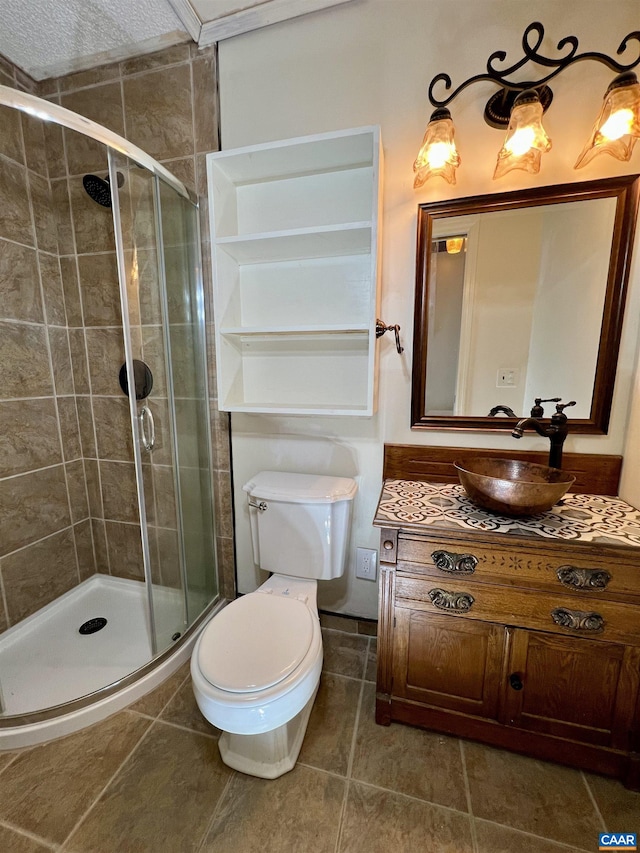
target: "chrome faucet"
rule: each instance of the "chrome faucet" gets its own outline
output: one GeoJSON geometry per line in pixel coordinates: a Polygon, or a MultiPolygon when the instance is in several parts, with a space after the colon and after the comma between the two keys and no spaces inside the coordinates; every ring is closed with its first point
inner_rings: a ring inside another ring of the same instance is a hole
{"type": "Polygon", "coordinates": [[[563,444],[568,433],[568,419],[564,412],[565,408],[575,405],[577,401],[571,401],[565,404],[556,403],[556,412],[552,415],[549,426],[544,425],[535,417],[522,418],[512,432],[512,436],[518,439],[522,437],[526,429],[532,429],[540,435],[550,439],[549,466],[561,469],[563,444]]]}

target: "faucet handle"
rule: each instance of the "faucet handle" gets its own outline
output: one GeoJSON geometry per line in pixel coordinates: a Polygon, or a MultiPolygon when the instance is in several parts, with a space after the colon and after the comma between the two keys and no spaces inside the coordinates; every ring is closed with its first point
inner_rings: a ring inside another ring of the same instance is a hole
{"type": "Polygon", "coordinates": [[[569,401],[571,402],[563,403],[565,404],[559,402],[556,406],[556,412],[558,413],[562,413],[565,408],[570,407],[576,405],[576,401],[569,401]]]}
{"type": "Polygon", "coordinates": [[[531,417],[542,418],[544,415],[544,410],[540,404],[544,402],[555,402],[557,403],[561,401],[561,398],[549,398],[545,399],[539,398],[534,398],[534,407],[532,408],[530,413],[531,417]]]}

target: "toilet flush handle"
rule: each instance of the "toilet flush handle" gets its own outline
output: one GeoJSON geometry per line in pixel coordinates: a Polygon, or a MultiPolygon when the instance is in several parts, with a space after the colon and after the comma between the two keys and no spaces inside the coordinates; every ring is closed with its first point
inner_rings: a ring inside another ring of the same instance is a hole
{"type": "Polygon", "coordinates": [[[262,512],[267,511],[268,505],[263,501],[258,502],[254,501],[250,498],[248,502],[248,505],[262,512]]]}

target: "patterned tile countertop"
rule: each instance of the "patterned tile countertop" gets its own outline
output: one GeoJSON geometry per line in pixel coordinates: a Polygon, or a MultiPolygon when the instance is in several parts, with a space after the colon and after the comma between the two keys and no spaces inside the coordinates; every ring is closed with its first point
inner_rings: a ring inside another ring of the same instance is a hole
{"type": "Polygon", "coordinates": [[[549,511],[526,518],[513,518],[479,508],[467,496],[460,484],[436,484],[413,481],[389,479],[385,481],[373,524],[379,527],[402,527],[414,529],[434,526],[451,530],[460,529],[495,532],[533,538],[540,537],[633,547],[640,547],[640,511],[617,497],[582,494],[568,494],[549,511]]]}

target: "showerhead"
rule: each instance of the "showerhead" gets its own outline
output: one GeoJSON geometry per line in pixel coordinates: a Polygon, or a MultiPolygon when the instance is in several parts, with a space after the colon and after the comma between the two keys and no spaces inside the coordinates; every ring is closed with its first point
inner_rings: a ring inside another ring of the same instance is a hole
{"type": "MultiPolygon", "coordinates": [[[[88,174],[83,177],[83,185],[85,190],[92,199],[99,204],[108,208],[112,208],[112,198],[110,185],[108,175],[104,179],[92,174],[88,174]]],[[[124,182],[124,176],[118,171],[117,176],[118,187],[122,186],[124,182]]]]}

